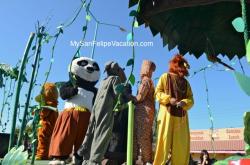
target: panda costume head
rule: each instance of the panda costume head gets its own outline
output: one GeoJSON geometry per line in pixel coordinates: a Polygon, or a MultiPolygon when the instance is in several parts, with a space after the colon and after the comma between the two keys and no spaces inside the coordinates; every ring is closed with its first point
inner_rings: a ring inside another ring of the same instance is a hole
{"type": "Polygon", "coordinates": [[[70,81],[63,85],[60,89],[60,95],[62,99],[66,100],[65,104],[65,108],[85,107],[86,108],[90,111],[91,111],[95,98],[97,92],[97,88],[95,88],[95,86],[98,81],[100,77],[100,69],[98,63],[94,60],[90,58],[86,57],[80,57],[73,59],[73,60],[69,66],[70,81]]]}
{"type": "Polygon", "coordinates": [[[74,59],[69,67],[69,72],[73,77],[76,83],[76,85],[80,86],[84,85],[85,88],[85,84],[89,86],[95,86],[98,81],[100,77],[100,69],[98,64],[97,63],[97,62],[90,58],[86,57],[81,57],[74,59]]]}

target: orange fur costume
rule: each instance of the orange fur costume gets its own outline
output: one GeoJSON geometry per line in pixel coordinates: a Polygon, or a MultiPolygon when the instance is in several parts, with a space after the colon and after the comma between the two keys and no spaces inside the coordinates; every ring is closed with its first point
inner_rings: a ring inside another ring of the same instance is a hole
{"type": "MultiPolygon", "coordinates": [[[[48,154],[50,143],[52,133],[58,116],[58,112],[54,110],[47,108],[43,108],[40,112],[40,123],[42,127],[38,129],[38,145],[37,149],[36,158],[38,160],[44,159],[48,159],[48,154]]],[[[45,83],[43,87],[43,89],[42,94],[41,94],[36,97],[36,101],[40,103],[41,103],[42,106],[48,106],[52,107],[57,108],[58,103],[57,98],[58,100],[58,91],[54,83],[45,83]]]]}

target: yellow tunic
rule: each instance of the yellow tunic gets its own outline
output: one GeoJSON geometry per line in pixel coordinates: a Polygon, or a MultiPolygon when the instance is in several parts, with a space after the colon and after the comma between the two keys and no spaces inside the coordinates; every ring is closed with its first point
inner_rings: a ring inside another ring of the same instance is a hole
{"type": "MultiPolygon", "coordinates": [[[[160,78],[155,90],[155,94],[156,98],[159,102],[160,106],[157,122],[157,141],[154,161],[153,165],[165,165],[168,159],[169,154],[171,151],[171,165],[188,165],[189,161],[190,143],[189,125],[188,120],[188,114],[182,117],[177,117],[170,115],[167,109],[167,105],[171,97],[168,93],[168,84],[167,78],[168,74],[164,73],[160,78]]],[[[182,109],[186,111],[190,109],[194,103],[192,91],[189,83],[187,81],[187,89],[186,98],[180,100],[187,104],[182,109]]]]}

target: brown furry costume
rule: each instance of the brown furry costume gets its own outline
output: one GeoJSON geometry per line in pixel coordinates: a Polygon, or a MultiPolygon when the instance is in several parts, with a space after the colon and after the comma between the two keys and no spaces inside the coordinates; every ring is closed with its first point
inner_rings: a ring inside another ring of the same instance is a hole
{"type": "Polygon", "coordinates": [[[149,162],[147,163],[152,163],[152,129],[154,117],[155,108],[154,93],[154,85],[152,79],[151,80],[152,74],[156,68],[155,64],[152,61],[144,60],[141,67],[141,82],[136,99],[135,121],[134,145],[134,158],[137,159],[138,157],[139,149],[141,149],[142,153],[141,152],[142,160],[144,163],[149,162]]]}
{"type": "MultiPolygon", "coordinates": [[[[50,143],[52,133],[58,116],[58,112],[47,108],[43,108],[40,112],[40,123],[42,126],[42,127],[38,129],[38,144],[36,156],[36,159],[48,159],[48,154],[50,143]]],[[[57,108],[58,100],[57,102],[58,96],[58,92],[56,87],[55,84],[51,83],[45,83],[43,89],[42,94],[37,96],[36,99],[36,101],[41,103],[44,106],[49,106],[57,108]]]]}

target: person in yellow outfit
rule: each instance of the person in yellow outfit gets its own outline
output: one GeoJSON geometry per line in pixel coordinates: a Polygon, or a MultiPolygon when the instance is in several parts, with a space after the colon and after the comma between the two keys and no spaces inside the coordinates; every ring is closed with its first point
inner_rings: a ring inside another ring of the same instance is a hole
{"type": "Polygon", "coordinates": [[[168,156],[171,151],[171,165],[188,165],[189,161],[190,141],[189,127],[188,118],[188,114],[187,112],[194,104],[192,91],[189,82],[184,78],[190,74],[188,72],[189,66],[188,62],[184,59],[182,55],[177,54],[170,60],[169,65],[169,72],[163,74],[160,78],[155,91],[155,98],[159,101],[160,107],[157,120],[157,141],[155,154],[154,161],[153,165],[165,165],[168,160],[168,156]]]}

